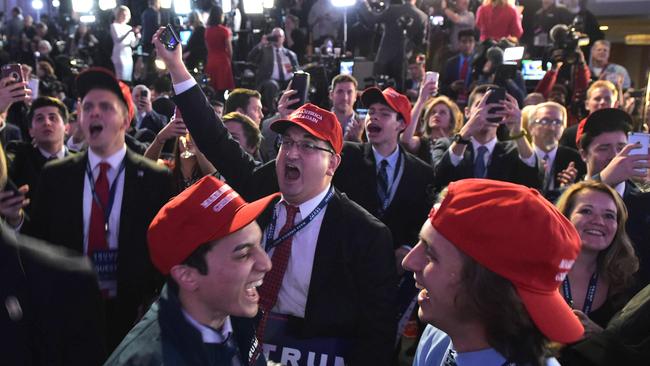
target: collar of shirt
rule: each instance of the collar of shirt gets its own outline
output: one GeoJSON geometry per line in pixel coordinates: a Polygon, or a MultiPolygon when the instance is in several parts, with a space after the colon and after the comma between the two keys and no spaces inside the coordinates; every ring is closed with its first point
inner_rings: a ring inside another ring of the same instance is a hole
{"type": "Polygon", "coordinates": [[[233,332],[231,321],[229,316],[227,316],[220,330],[216,330],[202,324],[197,321],[190,315],[186,311],[182,309],[182,312],[185,318],[195,329],[201,333],[202,339],[204,343],[222,343],[228,339],[228,338],[233,332]]]}
{"type": "Polygon", "coordinates": [[[621,197],[623,197],[625,192],[626,186],[626,182],[624,181],[614,187],[614,189],[618,192],[621,197]]]}
{"type": "Polygon", "coordinates": [[[492,348],[489,348],[481,350],[469,352],[456,353],[455,359],[457,365],[461,366],[482,365],[501,365],[505,363],[506,359],[502,355],[492,348]]]}
{"type": "Polygon", "coordinates": [[[557,154],[558,146],[555,146],[551,151],[547,152],[545,152],[535,145],[533,145],[535,153],[538,157],[538,161],[542,162],[545,155],[548,155],[548,163],[551,164],[553,163],[557,154]]]}
{"type": "Polygon", "coordinates": [[[484,146],[488,149],[487,154],[489,158],[492,154],[494,149],[497,142],[497,138],[495,137],[491,140],[488,142],[484,144],[482,144],[476,140],[472,135],[470,138],[472,143],[474,155],[476,157],[478,153],[478,147],[482,145],[483,146],[484,146]]]}
{"type": "Polygon", "coordinates": [[[396,167],[398,156],[399,158],[399,144],[398,144],[394,152],[392,152],[389,156],[385,157],[380,154],[375,148],[376,147],[372,146],[372,150],[374,155],[377,172],[378,171],[380,167],[379,163],[383,160],[387,160],[388,162],[388,168],[393,169],[396,167]]]}
{"type": "Polygon", "coordinates": [[[123,145],[123,147],[115,153],[107,158],[103,159],[92,151],[92,149],[88,149],[88,157],[91,168],[93,172],[94,172],[98,164],[105,161],[111,166],[111,169],[116,171],[124,158],[126,154],[126,145],[123,145]]]}
{"type": "MultiPolygon", "coordinates": [[[[62,147],[55,155],[57,159],[61,159],[65,157],[65,143],[62,147]]],[[[38,149],[42,155],[43,156],[47,159],[53,155],[39,147],[38,148],[38,149]]]]}
{"type": "MultiPolygon", "coordinates": [[[[331,184],[328,185],[324,190],[314,197],[299,205],[298,207],[300,212],[301,218],[306,218],[318,205],[323,199],[326,195],[330,188],[331,184]]],[[[276,207],[279,207],[281,202],[286,202],[283,197],[276,207]]]]}

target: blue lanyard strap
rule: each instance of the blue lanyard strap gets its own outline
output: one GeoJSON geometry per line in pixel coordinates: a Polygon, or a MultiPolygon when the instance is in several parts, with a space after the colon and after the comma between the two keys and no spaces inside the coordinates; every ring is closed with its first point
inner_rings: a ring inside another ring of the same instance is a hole
{"type": "Polygon", "coordinates": [[[285,240],[292,236],[305,227],[324,209],[333,196],[334,192],[333,187],[330,187],[329,191],[314,210],[304,219],[294,226],[288,231],[274,240],[273,237],[277,219],[277,209],[274,213],[273,218],[267,230],[265,250],[269,252],[285,240]]]}
{"type": "MultiPolygon", "coordinates": [[[[587,315],[591,312],[591,310],[597,287],[598,273],[594,272],[589,282],[589,283],[582,311],[587,315]]],[[[568,277],[566,277],[563,282],[562,287],[563,291],[563,295],[568,304],[573,308],[573,302],[570,285],[568,277]]]]}
{"type": "Polygon", "coordinates": [[[104,228],[107,235],[109,231],[109,221],[110,215],[112,211],[113,206],[115,197],[117,184],[116,183],[120,175],[125,169],[125,159],[123,159],[119,166],[117,174],[115,178],[110,186],[109,191],[109,198],[107,203],[107,207],[104,207],[101,202],[95,189],[95,180],[93,176],[92,171],[89,160],[87,160],[86,168],[86,172],[90,185],[93,199],[103,211],[105,224],[104,228]]]}

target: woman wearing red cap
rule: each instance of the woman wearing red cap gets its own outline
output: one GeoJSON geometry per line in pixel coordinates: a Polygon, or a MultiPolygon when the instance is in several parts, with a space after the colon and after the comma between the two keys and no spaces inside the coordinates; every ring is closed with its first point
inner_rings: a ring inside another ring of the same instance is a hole
{"type": "Polygon", "coordinates": [[[575,264],[561,286],[560,291],[582,323],[585,329],[585,338],[603,330],[613,315],[624,306],[629,297],[629,291],[633,281],[633,275],[639,267],[639,262],[625,228],[628,214],[625,205],[617,192],[604,183],[593,181],[583,181],[568,188],[559,199],[557,207],[574,224],[581,238],[582,248],[575,264]]]}

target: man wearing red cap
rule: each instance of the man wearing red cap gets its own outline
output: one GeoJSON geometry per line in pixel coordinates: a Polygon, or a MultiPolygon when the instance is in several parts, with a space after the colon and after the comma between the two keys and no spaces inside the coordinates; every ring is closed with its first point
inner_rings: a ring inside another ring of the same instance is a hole
{"type": "Polygon", "coordinates": [[[149,260],[146,245],[146,229],[158,210],[171,197],[173,189],[170,171],[128,150],[125,144],[125,134],[134,113],[128,87],[117,81],[110,71],[100,68],[92,68],[80,74],[75,82],[79,95],[79,122],[89,148],[86,152],[49,164],[42,171],[40,185],[35,197],[32,219],[26,230],[35,236],[66,247],[91,258],[98,275],[100,288],[104,297],[107,320],[107,338],[109,352],[117,345],[132,326],[157,291],[161,280],[149,260]]]}
{"type": "Polygon", "coordinates": [[[487,90],[496,86],[482,85],[475,88],[470,95],[465,112],[468,121],[452,139],[439,139],[435,145],[432,157],[436,180],[436,190],[440,191],[451,182],[467,178],[485,178],[510,182],[541,189],[543,174],[532,148],[526,137],[526,133],[522,126],[521,113],[514,98],[506,93],[506,99],[500,103],[487,104],[489,95],[494,92],[487,90]],[[497,141],[497,127],[502,123],[509,128],[509,141],[497,141]]]}
{"type": "Polygon", "coordinates": [[[256,288],[262,285],[264,276],[271,268],[271,260],[260,245],[262,232],[255,220],[275,197],[271,195],[248,204],[228,185],[211,176],[207,176],[181,193],[163,207],[152,221],[147,234],[151,259],[158,270],[168,277],[159,299],[151,307],[141,322],[132,329],[104,365],[212,365],[219,366],[242,365],[266,365],[264,357],[257,357],[257,341],[252,319],[258,312],[259,295],[256,288]]]}
{"type": "Polygon", "coordinates": [[[288,118],[275,121],[270,127],[282,136],[277,159],[258,168],[252,158],[244,152],[213,112],[207,100],[182,63],[180,45],[173,51],[166,50],[155,35],[154,40],[158,55],[166,62],[176,93],[174,100],[182,112],[187,126],[200,149],[232,186],[249,200],[280,191],[283,199],[274,206],[271,217],[263,217],[264,247],[272,257],[273,266],[260,290],[260,313],[257,331],[270,358],[276,362],[306,364],[309,356],[314,363],[318,360],[344,358],[347,364],[389,365],[395,341],[396,325],[395,297],[397,282],[390,232],[383,224],[344,195],[332,187],[331,181],[340,163],[343,138],[341,127],[334,114],[310,104],[306,104],[292,113],[288,118]]]}
{"type": "Polygon", "coordinates": [[[580,253],[580,237],[571,223],[535,190],[511,183],[480,179],[468,179],[450,184],[446,195],[439,207],[432,209],[429,220],[425,222],[420,233],[420,242],[405,258],[403,264],[406,269],[414,272],[416,281],[421,291],[418,297],[420,319],[429,324],[420,341],[414,362],[414,366],[435,365],[559,365],[555,359],[546,359],[548,341],[570,343],[581,339],[584,329],[557,289],[580,253]]]}

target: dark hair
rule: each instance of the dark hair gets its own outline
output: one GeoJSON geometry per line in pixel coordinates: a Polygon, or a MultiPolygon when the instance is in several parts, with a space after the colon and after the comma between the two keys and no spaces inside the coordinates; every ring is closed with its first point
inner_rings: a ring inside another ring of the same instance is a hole
{"type": "Polygon", "coordinates": [[[27,116],[28,123],[31,128],[32,124],[32,120],[37,109],[44,107],[52,106],[58,108],[59,113],[65,125],[68,121],[68,110],[64,103],[58,99],[50,97],[38,97],[32,104],[27,116]]]}
{"type": "Polygon", "coordinates": [[[343,74],[339,74],[332,79],[331,84],[331,90],[334,90],[337,84],[346,82],[350,82],[354,84],[355,88],[355,90],[358,86],[358,81],[351,75],[343,74]]]}
{"type": "Polygon", "coordinates": [[[249,117],[239,112],[230,112],[223,116],[222,120],[224,123],[229,122],[235,122],[241,124],[244,132],[244,135],[247,141],[247,145],[251,146],[255,146],[256,149],[259,148],[261,141],[262,136],[260,130],[254,121],[249,117]]]}
{"type": "Polygon", "coordinates": [[[190,254],[181,264],[194,268],[202,275],[208,275],[208,268],[205,257],[208,252],[218,243],[213,241],[201,245],[190,254]]]}
{"type": "Polygon", "coordinates": [[[231,112],[235,112],[239,108],[246,110],[248,106],[250,98],[256,98],[261,99],[261,95],[258,91],[244,88],[237,88],[230,92],[225,104],[225,108],[224,113],[226,114],[231,112]]]}
{"type": "Polygon", "coordinates": [[[207,23],[208,26],[215,26],[223,24],[223,11],[221,7],[219,6],[213,6],[210,10],[210,12],[207,23]]]}
{"type": "Polygon", "coordinates": [[[617,119],[613,119],[604,123],[599,123],[597,128],[585,129],[580,139],[580,149],[587,151],[588,147],[593,141],[596,137],[604,133],[611,132],[621,132],[627,135],[627,133],[631,131],[632,126],[625,121],[617,119]]]}
{"type": "Polygon", "coordinates": [[[172,86],[171,79],[166,76],[162,76],[155,79],[154,79],[151,85],[151,89],[153,90],[159,95],[166,93],[170,93],[172,90],[172,86]]]}
{"type": "Polygon", "coordinates": [[[461,252],[464,262],[459,285],[461,291],[455,300],[457,306],[461,312],[481,321],[484,327],[488,344],[510,362],[535,366],[545,365],[545,361],[548,351],[549,342],[533,322],[516,290],[511,282],[479,264],[475,260],[461,252]]]}
{"type": "Polygon", "coordinates": [[[476,42],[476,34],[474,29],[473,28],[471,29],[464,29],[458,32],[457,37],[458,40],[460,40],[464,37],[472,37],[476,42]]]}
{"type": "Polygon", "coordinates": [[[493,84],[485,84],[477,86],[471,91],[471,92],[468,98],[467,108],[471,108],[474,103],[476,98],[477,98],[477,95],[482,95],[486,94],[488,89],[491,88],[496,88],[497,86],[493,84]]]}
{"type": "Polygon", "coordinates": [[[219,100],[215,99],[213,99],[210,101],[210,105],[214,107],[224,107],[224,103],[219,100]]]}
{"type": "Polygon", "coordinates": [[[572,185],[561,195],[556,204],[559,211],[563,213],[565,217],[569,218],[575,207],[577,194],[583,191],[596,191],[604,193],[610,197],[614,202],[617,209],[617,229],[614,237],[609,247],[599,253],[597,268],[598,272],[606,278],[609,283],[608,294],[608,299],[624,293],[632,284],[634,279],[633,276],[639,267],[639,261],[637,257],[631,240],[626,231],[626,225],[628,214],[625,204],[617,192],[612,188],[602,182],[594,181],[583,181],[572,185]]]}

